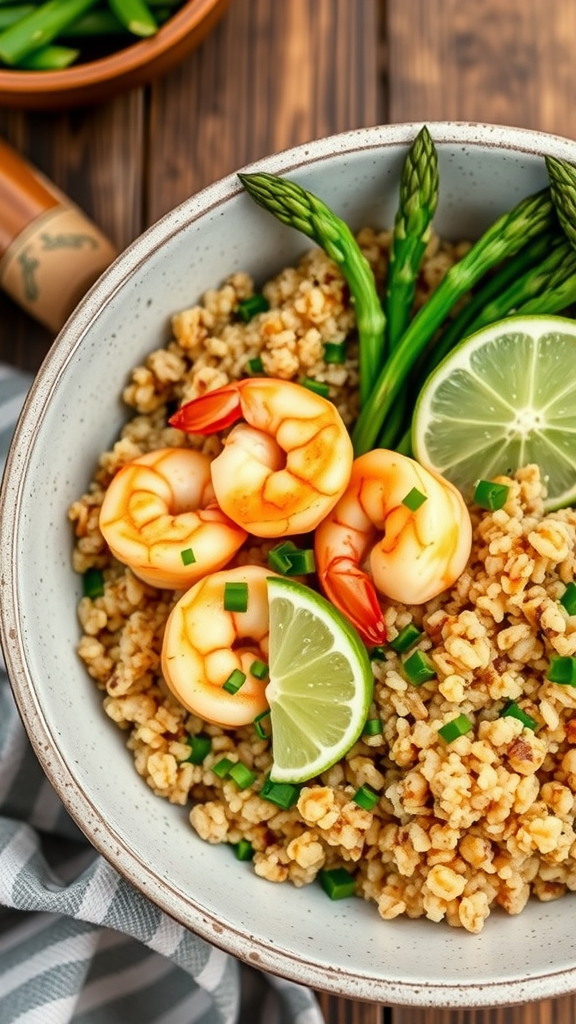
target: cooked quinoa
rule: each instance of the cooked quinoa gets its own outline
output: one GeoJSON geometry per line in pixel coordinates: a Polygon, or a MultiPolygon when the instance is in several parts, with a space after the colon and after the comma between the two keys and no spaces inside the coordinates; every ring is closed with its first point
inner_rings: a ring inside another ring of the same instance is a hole
{"type": "MultiPolygon", "coordinates": [[[[270,741],[249,725],[234,731],[207,724],[184,709],[168,691],[159,671],[164,623],[181,592],[153,589],[110,556],[98,526],[99,511],[109,480],[124,463],[158,447],[195,444],[214,456],[221,449],[218,438],[192,438],[166,425],[170,409],[205,392],[246,375],[249,361],[259,356],[266,374],[288,380],[310,377],[328,383],[331,397],[348,425],[355,419],[358,373],[352,312],[345,283],[330,258],[316,248],[263,287],[270,308],[244,325],[236,317],[237,302],[254,293],[254,282],[241,272],[172,319],[172,340],[134,370],[123,397],[134,413],[111,451],[102,454],[90,488],[69,510],[76,536],[73,565],[80,574],[93,567],[104,570],[104,596],[80,601],[81,638],[77,650],[102,694],[105,713],[125,732],[137,771],[156,794],[186,808],[192,828],[208,843],[252,844],[254,872],[266,880],[303,886],[314,881],[321,869],[343,867],[354,874],[357,895],[374,903],[383,919],[423,916],[477,933],[494,907],[518,914],[531,896],[547,902],[576,887],[576,688],[547,680],[551,655],[576,656],[576,616],[569,616],[559,599],[576,572],[576,509],[543,512],[544,483],[535,465],[502,480],[510,488],[505,506],[491,513],[472,507],[473,545],[468,567],[451,590],[418,608],[386,602],[385,617],[389,642],[410,622],[422,630],[415,647],[431,657],[437,677],[417,687],[408,681],[401,655],[388,646],[372,662],[376,687],[370,718],[380,718],[383,732],[362,737],[339,764],[300,788],[297,802],[286,811],[259,795],[271,765],[270,741]],[[211,770],[224,755],[254,771],[256,781],[246,790],[211,770]],[[463,713],[473,729],[449,743],[438,729],[463,713]],[[211,748],[201,764],[190,763],[189,736],[211,738],[211,748]],[[325,363],[324,344],[349,339],[345,364],[325,363]],[[365,784],[380,796],[373,810],[362,809],[352,797],[365,784]],[[513,702],[538,725],[535,729],[502,712],[513,702]]],[[[417,304],[421,304],[465,249],[432,239],[419,282],[417,304]]],[[[391,234],[365,229],[357,236],[380,285],[384,277],[391,234]]],[[[271,543],[250,537],[232,563],[265,563],[271,543]]]]}

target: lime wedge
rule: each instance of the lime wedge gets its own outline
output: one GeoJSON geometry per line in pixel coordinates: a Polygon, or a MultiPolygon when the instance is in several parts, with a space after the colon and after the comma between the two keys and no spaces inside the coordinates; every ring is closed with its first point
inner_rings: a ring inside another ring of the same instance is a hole
{"type": "Polygon", "coordinates": [[[427,380],[417,400],[412,427],[412,448],[417,461],[443,474],[457,486],[468,501],[478,480],[511,473],[528,464],[538,464],[547,486],[546,508],[550,510],[570,504],[576,497],[576,323],[564,317],[543,315],[509,317],[484,328],[463,341],[440,363],[427,380]]]}
{"type": "Polygon", "coordinates": [[[270,615],[269,662],[270,679],[265,693],[270,706],[273,758],[271,781],[301,783],[324,771],[345,755],[359,737],[367,717],[373,693],[373,676],[367,651],[353,627],[326,599],[308,587],[290,579],[275,576],[267,579],[270,615]]]}

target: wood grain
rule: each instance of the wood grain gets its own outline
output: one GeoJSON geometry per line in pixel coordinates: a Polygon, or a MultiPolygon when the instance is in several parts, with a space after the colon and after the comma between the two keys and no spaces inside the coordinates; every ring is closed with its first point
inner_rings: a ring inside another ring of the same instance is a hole
{"type": "Polygon", "coordinates": [[[268,0],[234,0],[213,34],[187,62],[152,88],[150,104],[149,170],[146,206],[147,218],[151,223],[173,206],[214,180],[268,154],[318,137],[377,122],[378,116],[378,88],[377,59],[378,10],[376,0],[292,0],[272,3],[268,0]]]}
{"type": "Polygon", "coordinates": [[[576,136],[576,79],[573,61],[573,41],[576,36],[576,6],[572,0],[486,0],[387,0],[383,12],[387,40],[388,116],[390,121],[449,119],[509,124],[552,132],[572,137],[576,136]]]}
{"type": "MultiPolygon", "coordinates": [[[[385,121],[453,119],[513,124],[576,137],[576,77],[573,60],[576,19],[575,0],[289,0],[231,0],[229,9],[212,34],[179,68],[146,90],[134,90],[100,106],[52,115],[0,110],[0,132],[85,209],[121,249],[169,209],[212,181],[262,156],[324,135],[385,121]]],[[[518,1007],[478,1010],[453,1010],[379,1006],[317,994],[327,1024],[572,1024],[576,1018],[576,999],[571,996],[518,1007]]],[[[0,294],[0,359],[35,370],[53,339],[0,294]]]]}

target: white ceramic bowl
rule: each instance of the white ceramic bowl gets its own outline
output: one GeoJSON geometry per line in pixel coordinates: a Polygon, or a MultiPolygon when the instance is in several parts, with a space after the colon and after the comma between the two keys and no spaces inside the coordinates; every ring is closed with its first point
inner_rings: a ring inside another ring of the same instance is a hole
{"type": "MultiPolygon", "coordinates": [[[[66,806],[97,849],[142,892],[194,932],[253,965],[324,990],[383,1003],[435,1006],[488,1006],[543,998],[576,990],[575,896],[550,903],[532,902],[518,918],[494,911],[479,936],[423,920],[382,922],[374,906],[359,900],[331,902],[317,886],[297,889],[260,880],[225,847],[205,845],[191,831],[185,811],[154,796],[135,771],[122,734],[102,713],[100,697],[75,654],[80,581],[70,569],[71,531],[66,515],[68,504],[84,490],[99,452],[109,447],[126,416],[118,395],[130,368],[168,337],[169,315],[193,301],[232,271],[246,268],[259,282],[294,259],[310,243],[254,205],[232,175],[188,200],[145,233],[115,263],[82,302],[58,338],[37,377],[18,426],[3,485],[0,541],[1,617],[5,654],[17,702],[39,759],[66,806]]],[[[543,153],[576,161],[576,142],[523,130],[477,125],[437,123],[429,126],[439,151],[441,195],[435,226],[448,237],[474,236],[517,201],[547,183],[543,153]]],[[[406,148],[420,126],[402,125],[360,130],[312,143],[259,162],[258,169],[286,173],[318,194],[352,225],[391,224],[396,205],[398,176],[406,148]]]]}

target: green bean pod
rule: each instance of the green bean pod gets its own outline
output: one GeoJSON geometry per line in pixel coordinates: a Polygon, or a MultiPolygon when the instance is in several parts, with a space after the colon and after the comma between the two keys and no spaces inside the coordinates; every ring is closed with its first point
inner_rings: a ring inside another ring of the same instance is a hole
{"type": "Polygon", "coordinates": [[[143,37],[153,36],[158,30],[158,24],[156,19],[145,0],[108,0],[109,6],[118,19],[131,33],[143,37]]]}
{"type": "Polygon", "coordinates": [[[10,66],[17,66],[34,52],[42,49],[59,36],[65,29],[82,15],[96,5],[99,0],[49,0],[14,24],[0,32],[0,61],[10,66]]]}

